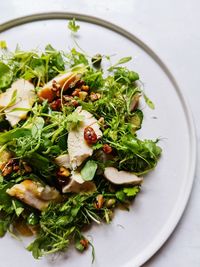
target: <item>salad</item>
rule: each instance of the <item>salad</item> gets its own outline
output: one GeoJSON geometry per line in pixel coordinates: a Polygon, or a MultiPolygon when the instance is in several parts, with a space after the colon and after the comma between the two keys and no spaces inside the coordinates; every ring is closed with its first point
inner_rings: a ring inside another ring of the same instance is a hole
{"type": "MultiPolygon", "coordinates": [[[[124,66],[132,57],[121,58],[116,64],[111,64],[110,57],[98,54],[92,57],[87,55],[79,49],[73,48],[68,52],[58,51],[48,44],[44,51],[22,51],[18,46],[14,52],[9,51],[5,42],[1,40],[0,71],[0,236],[3,237],[8,230],[13,235],[34,236],[34,240],[27,248],[33,255],[37,259],[44,255],[65,250],[70,244],[74,244],[77,250],[84,251],[91,243],[84,235],[85,227],[94,223],[111,222],[116,207],[123,206],[127,209],[140,190],[144,175],[155,168],[161,153],[161,148],[157,145],[158,140],[142,140],[137,137],[137,131],[142,127],[143,113],[140,107],[140,100],[144,99],[149,107],[154,108],[153,104],[141,89],[138,73],[124,66]],[[102,68],[104,60],[110,64],[108,68],[102,68]]],[[[69,29],[73,32],[78,31],[79,27],[73,19],[68,25],[69,29]]]]}

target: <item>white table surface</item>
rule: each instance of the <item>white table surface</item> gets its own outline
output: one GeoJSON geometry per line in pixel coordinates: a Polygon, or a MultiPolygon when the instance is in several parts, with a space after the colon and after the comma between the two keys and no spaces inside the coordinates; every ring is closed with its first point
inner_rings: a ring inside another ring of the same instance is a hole
{"type": "MultiPolygon", "coordinates": [[[[200,48],[200,0],[169,0],[165,1],[155,0],[148,1],[142,0],[34,0],[30,1],[26,0],[0,0],[0,23],[21,16],[39,12],[56,11],[67,11],[81,13],[96,16],[110,21],[128,30],[140,38],[146,43],[162,58],[176,78],[184,95],[189,101],[193,114],[195,120],[198,140],[198,151],[200,142],[200,88],[200,48]]],[[[192,192],[189,202],[183,216],[174,232],[165,244],[143,267],[200,267],[200,205],[199,201],[200,183],[200,165],[197,163],[196,175],[192,192]]]]}

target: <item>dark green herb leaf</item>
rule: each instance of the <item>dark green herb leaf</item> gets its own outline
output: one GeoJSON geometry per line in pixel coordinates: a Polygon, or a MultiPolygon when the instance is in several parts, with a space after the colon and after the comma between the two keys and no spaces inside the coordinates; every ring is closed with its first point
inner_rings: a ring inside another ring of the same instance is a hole
{"type": "Polygon", "coordinates": [[[0,133],[0,145],[4,145],[6,143],[10,141],[14,141],[12,140],[18,138],[31,135],[31,131],[29,129],[23,128],[16,128],[14,129],[13,129],[9,131],[4,133],[0,133]]]}
{"type": "Polygon", "coordinates": [[[0,61],[0,89],[4,89],[8,87],[11,83],[13,78],[13,74],[11,70],[7,65],[0,61]]]}

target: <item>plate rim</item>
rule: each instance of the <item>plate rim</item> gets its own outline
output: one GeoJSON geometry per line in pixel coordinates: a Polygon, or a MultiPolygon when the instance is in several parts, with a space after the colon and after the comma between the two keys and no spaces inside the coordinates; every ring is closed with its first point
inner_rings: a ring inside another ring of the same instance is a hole
{"type": "Polygon", "coordinates": [[[190,144],[190,162],[187,177],[189,177],[187,184],[182,184],[182,189],[176,202],[176,204],[167,222],[161,231],[148,247],[141,253],[135,258],[131,260],[127,263],[125,263],[124,267],[136,267],[140,266],[146,262],[161,248],[171,235],[175,229],[183,214],[189,200],[195,176],[197,159],[197,139],[195,126],[193,116],[187,101],[183,95],[179,86],[175,78],[167,66],[161,58],[155,53],[153,49],[149,47],[146,43],[141,40],[141,38],[119,26],[106,20],[94,16],[71,12],[44,12],[40,13],[36,13],[16,18],[5,22],[0,24],[0,33],[15,27],[37,21],[52,20],[52,19],[59,20],[67,20],[75,18],[80,21],[91,23],[98,25],[113,31],[121,35],[136,44],[152,57],[152,59],[159,65],[166,75],[172,84],[181,102],[186,121],[187,121],[190,144]]]}

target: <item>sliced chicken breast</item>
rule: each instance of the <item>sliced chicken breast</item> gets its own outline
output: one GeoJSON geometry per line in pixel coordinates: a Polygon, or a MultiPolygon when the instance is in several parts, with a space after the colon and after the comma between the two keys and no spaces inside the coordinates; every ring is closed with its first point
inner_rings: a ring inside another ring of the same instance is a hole
{"type": "Polygon", "coordinates": [[[98,139],[102,136],[102,133],[99,126],[98,121],[94,118],[92,114],[87,111],[83,110],[82,107],[78,107],[74,112],[76,112],[84,117],[83,121],[81,122],[80,123],[78,127],[70,131],[69,130],[68,139],[68,151],[70,159],[70,164],[72,168],[74,170],[82,164],[88,157],[92,155],[93,151],[92,146],[88,145],[84,138],[84,129],[89,126],[94,130],[96,134],[98,139]]]}
{"type": "Polygon", "coordinates": [[[6,118],[12,126],[14,126],[21,120],[26,118],[28,111],[32,106],[35,100],[35,96],[34,87],[32,83],[23,79],[19,79],[12,84],[11,88],[7,89],[6,92],[2,93],[0,96],[0,108],[5,108],[4,113],[5,111],[6,117],[6,118]],[[13,96],[16,94],[15,98],[13,96]]]}
{"type": "Polygon", "coordinates": [[[44,210],[49,204],[52,201],[58,200],[60,198],[60,194],[59,193],[56,189],[49,186],[43,186],[39,183],[31,180],[25,180],[19,184],[14,185],[14,186],[6,191],[9,195],[15,197],[19,199],[23,202],[39,210],[44,210]]]}
{"type": "Polygon", "coordinates": [[[96,191],[96,187],[94,183],[89,181],[84,181],[81,176],[80,172],[76,171],[72,171],[71,176],[69,182],[66,186],[63,187],[62,192],[65,193],[71,192],[75,193],[84,192],[91,192],[96,191]]]}

